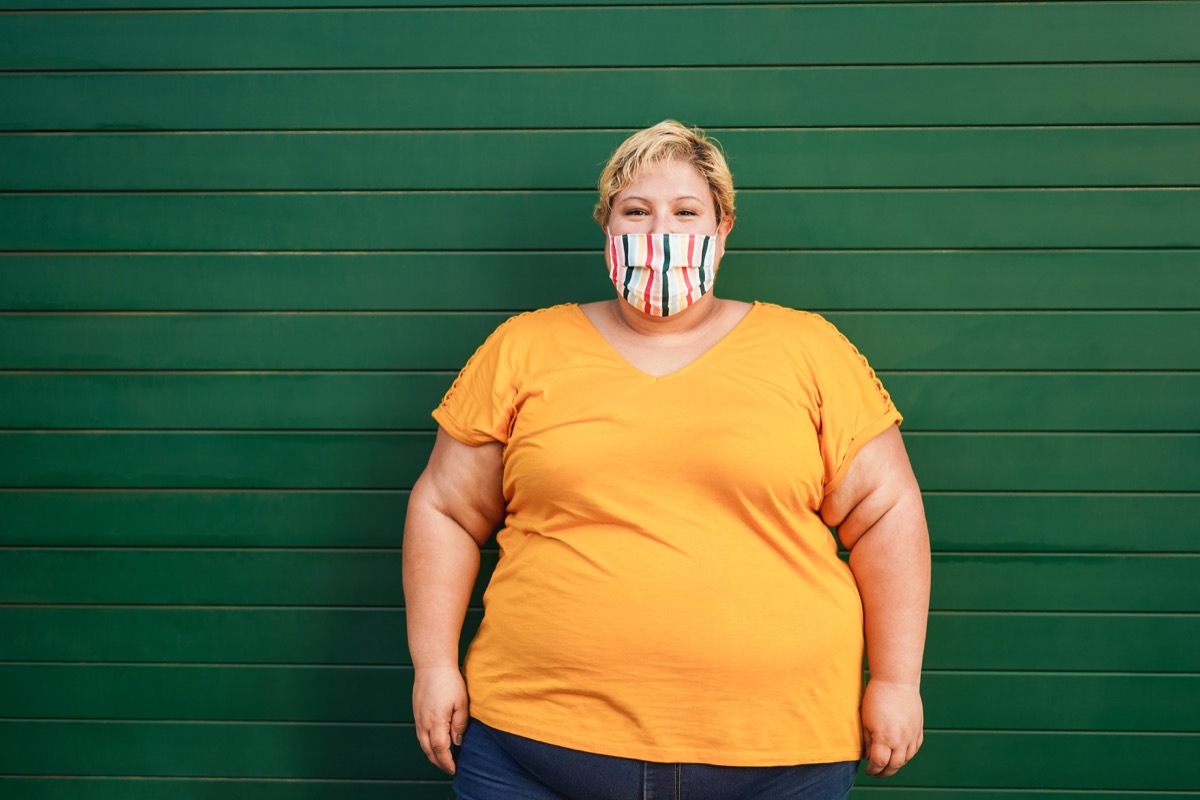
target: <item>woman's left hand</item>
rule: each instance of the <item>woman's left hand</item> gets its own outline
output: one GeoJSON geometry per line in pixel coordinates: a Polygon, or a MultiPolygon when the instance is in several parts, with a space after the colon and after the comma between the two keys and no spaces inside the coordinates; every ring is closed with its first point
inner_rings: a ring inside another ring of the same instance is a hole
{"type": "Polygon", "coordinates": [[[900,684],[871,679],[867,685],[861,707],[865,756],[868,761],[865,774],[875,777],[888,777],[893,775],[915,755],[923,743],[923,706],[918,687],[907,684],[900,684]]]}

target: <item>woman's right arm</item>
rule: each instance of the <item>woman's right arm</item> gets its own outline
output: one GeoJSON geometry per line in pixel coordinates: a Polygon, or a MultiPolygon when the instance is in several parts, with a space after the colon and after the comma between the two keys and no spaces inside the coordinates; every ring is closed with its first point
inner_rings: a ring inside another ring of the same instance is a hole
{"type": "Polygon", "coordinates": [[[469,600],[479,569],[479,550],[503,517],[502,472],[502,444],[495,442],[472,446],[461,443],[439,428],[430,461],[411,491],[403,539],[403,583],[407,616],[408,644],[414,667],[413,711],[417,737],[430,762],[452,775],[455,767],[449,744],[459,744],[469,718],[466,685],[459,668],[459,640],[469,600]]]}

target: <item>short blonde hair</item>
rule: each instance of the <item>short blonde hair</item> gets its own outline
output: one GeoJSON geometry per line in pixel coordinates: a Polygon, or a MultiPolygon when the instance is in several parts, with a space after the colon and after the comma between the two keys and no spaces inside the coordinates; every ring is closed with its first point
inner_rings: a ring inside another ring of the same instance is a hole
{"type": "Polygon", "coordinates": [[[594,209],[594,217],[601,227],[607,226],[615,197],[638,177],[642,170],[652,165],[667,161],[676,160],[692,165],[708,183],[713,198],[718,224],[726,217],[733,219],[735,215],[733,178],[719,143],[709,137],[700,128],[690,128],[671,118],[632,134],[613,153],[598,180],[599,198],[594,209]]]}

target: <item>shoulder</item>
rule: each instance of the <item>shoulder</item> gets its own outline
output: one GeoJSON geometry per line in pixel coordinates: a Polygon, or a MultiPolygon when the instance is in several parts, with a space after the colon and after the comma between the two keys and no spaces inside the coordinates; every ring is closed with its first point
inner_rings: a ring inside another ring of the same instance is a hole
{"type": "Polygon", "coordinates": [[[572,341],[577,338],[572,334],[585,319],[576,304],[563,304],[519,313],[502,322],[478,346],[464,367],[464,372],[477,365],[484,365],[487,371],[503,375],[524,374],[553,359],[564,341],[572,341]]]}
{"type": "Polygon", "coordinates": [[[848,340],[834,324],[818,313],[786,307],[771,303],[757,302],[756,306],[760,324],[766,326],[772,334],[781,337],[783,341],[804,347],[846,346],[850,344],[848,340]]]}
{"type": "Polygon", "coordinates": [[[578,317],[580,313],[578,305],[574,303],[567,303],[519,313],[509,318],[499,325],[492,336],[516,337],[537,336],[560,327],[578,317]]]}
{"type": "Polygon", "coordinates": [[[508,318],[495,328],[480,347],[507,350],[514,348],[520,349],[546,341],[548,337],[559,334],[582,314],[575,303],[569,303],[518,313],[508,318]]]}
{"type": "Polygon", "coordinates": [[[520,383],[529,373],[550,360],[553,354],[547,351],[563,337],[550,331],[560,331],[573,315],[581,316],[572,303],[514,314],[496,327],[476,348],[466,361],[443,400],[443,407],[464,387],[485,387],[481,391],[491,391],[499,387],[509,388],[520,383]]]}
{"type": "Polygon", "coordinates": [[[831,377],[859,374],[877,385],[878,380],[867,358],[851,340],[831,322],[819,314],[770,304],[759,304],[766,324],[763,329],[775,346],[797,369],[808,374],[819,383],[831,377]]]}
{"type": "Polygon", "coordinates": [[[781,346],[790,354],[794,363],[821,389],[823,397],[839,397],[843,399],[851,397],[877,397],[883,408],[894,408],[890,397],[864,354],[834,324],[815,313],[773,306],[770,312],[786,330],[779,331],[777,338],[786,343],[781,346]]]}

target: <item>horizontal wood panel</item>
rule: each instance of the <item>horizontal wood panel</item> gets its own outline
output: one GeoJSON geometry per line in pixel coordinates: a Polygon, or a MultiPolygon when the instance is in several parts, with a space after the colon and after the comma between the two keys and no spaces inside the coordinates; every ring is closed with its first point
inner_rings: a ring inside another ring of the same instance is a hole
{"type": "MultiPolygon", "coordinates": [[[[412,669],[405,667],[325,667],[165,665],[0,664],[0,716],[11,718],[66,719],[355,722],[411,722],[412,669]]],[[[1199,707],[1185,699],[1200,695],[1200,675],[1174,675],[971,673],[931,673],[922,676],[927,728],[1192,732],[1199,707]]]]}
{"type": "Polygon", "coordinates": [[[924,433],[906,436],[906,446],[922,487],[928,490],[959,490],[1140,491],[1193,491],[1200,488],[1200,434],[1008,434],[990,435],[924,433]]]}
{"type": "MultiPolygon", "coordinates": [[[[457,7],[560,6],[562,0],[12,0],[8,9],[35,11],[54,9],[73,10],[158,9],[302,8],[457,7]]],[[[730,0],[655,0],[655,5],[691,5],[728,4],[730,0]]],[[[647,0],[589,0],[589,5],[608,6],[644,5],[647,0]]],[[[829,0],[756,0],[757,4],[825,3],[829,0]]],[[[907,3],[913,0],[840,0],[849,3],[907,3]]],[[[941,3],[948,0],[934,0],[941,3]]]]}
{"type": "MultiPolygon", "coordinates": [[[[245,779],[233,782],[218,779],[190,778],[27,777],[17,776],[0,776],[0,791],[13,800],[76,800],[84,796],[91,800],[160,800],[165,796],[185,796],[193,800],[344,800],[349,789],[343,781],[277,781],[245,779]]],[[[871,800],[884,797],[896,800],[1064,800],[1061,791],[1006,789],[995,790],[952,788],[894,788],[861,778],[850,794],[851,800],[871,800]]],[[[448,780],[436,781],[359,782],[351,786],[355,800],[454,800],[455,796],[448,780]]],[[[1103,800],[1190,800],[1200,793],[1141,791],[1105,791],[1103,800]]]]}
{"type": "MultiPolygon", "coordinates": [[[[11,546],[242,547],[399,547],[406,506],[407,492],[323,491],[138,491],[0,490],[0,543],[11,546]]],[[[1050,552],[1200,552],[1200,538],[1191,522],[1200,516],[1200,494],[1091,494],[925,493],[925,506],[935,550],[1050,552]]]]}
{"type": "MultiPolygon", "coordinates": [[[[0,395],[6,399],[0,410],[0,428],[230,429],[431,430],[437,425],[430,415],[453,380],[454,373],[82,373],[0,372],[0,395]]],[[[1200,373],[894,373],[882,371],[878,375],[905,416],[904,431],[1188,431],[1200,429],[1200,373]],[[1105,397],[1104,404],[1080,403],[1086,397],[1105,397]]]]}
{"type": "Polygon", "coordinates": [[[0,396],[7,398],[0,412],[0,428],[131,428],[307,429],[433,429],[437,426],[430,414],[451,384],[455,373],[343,373],[175,374],[0,373],[0,396]]]}
{"type": "MultiPolygon", "coordinates": [[[[0,606],[0,628],[7,632],[0,640],[0,661],[43,661],[261,664],[408,665],[404,613],[402,609],[94,607],[78,606],[0,606]]],[[[995,671],[1062,670],[1179,673],[1200,672],[1200,614],[1045,614],[982,612],[933,612],[931,618],[924,665],[927,670],[984,670],[995,671]]],[[[478,626],[479,612],[468,611],[463,646],[478,626]]]]}
{"type": "MultiPolygon", "coordinates": [[[[410,488],[427,461],[434,437],[428,433],[188,432],[122,432],[76,433],[0,432],[0,487],[225,488],[385,489],[410,488]]],[[[1200,491],[1200,434],[994,434],[912,433],[905,440],[917,475],[924,490],[1155,491],[1200,491]]]]}
{"type": "Polygon", "coordinates": [[[1200,552],[1200,534],[1192,523],[1200,509],[1200,495],[1166,494],[1137,495],[1106,492],[1087,494],[1021,494],[1017,493],[959,494],[925,493],[925,505],[932,539],[937,549],[956,551],[1031,551],[1200,552]]]}
{"type": "MultiPolygon", "coordinates": [[[[135,720],[133,719],[238,721],[412,722],[412,669],[407,667],[345,667],[154,665],[48,664],[0,664],[0,716],[14,718],[135,720]]],[[[1191,680],[1185,676],[1166,677],[1170,685],[1191,680]]]]}
{"type": "MultiPolygon", "coordinates": [[[[893,787],[886,784],[877,784],[861,777],[849,795],[851,800],[1075,800],[1070,794],[1066,795],[1060,790],[1004,789],[973,789],[928,787],[916,788],[893,787]]],[[[1194,800],[1200,796],[1200,792],[1174,792],[1105,790],[1101,800],[1194,800]]]]}
{"type": "MultiPolygon", "coordinates": [[[[403,606],[399,551],[136,550],[123,548],[114,550],[67,549],[46,550],[0,549],[0,573],[8,576],[0,590],[0,603],[23,604],[279,605],[284,606],[403,606]]],[[[932,608],[936,610],[1200,612],[1200,593],[1195,580],[1200,571],[1200,556],[934,554],[932,608]]],[[[498,554],[488,551],[472,601],[478,605],[498,554]]]]}
{"type": "Polygon", "coordinates": [[[434,440],[430,433],[278,433],[256,432],[222,433],[9,433],[0,433],[0,486],[128,487],[297,488],[378,489],[410,488],[427,462],[434,440]]]}
{"type": "Polygon", "coordinates": [[[446,314],[365,315],[219,314],[197,315],[17,315],[0,317],[0,366],[10,369],[124,369],[128,368],[205,369],[361,369],[458,370],[507,314],[446,314]]]}
{"type": "Polygon", "coordinates": [[[1200,676],[1088,674],[951,673],[937,672],[923,675],[921,691],[925,706],[925,726],[930,729],[944,728],[1006,730],[1153,731],[1196,732],[1196,721],[1200,714],[1200,676]]]}
{"type": "Polygon", "coordinates": [[[1124,64],[1120,65],[1069,65],[624,69],[326,71],[0,74],[0,95],[7,99],[0,111],[0,130],[156,130],[518,128],[642,127],[668,116],[715,127],[864,126],[918,125],[1197,124],[1200,111],[1188,98],[1200,94],[1200,64],[1124,64]],[[595,98],[624,96],[630,86],[639,86],[639,103],[601,103],[595,98]]]}
{"type": "MultiPolygon", "coordinates": [[[[401,555],[399,550],[357,551],[276,551],[262,550],[240,551],[206,550],[201,551],[91,550],[0,550],[0,573],[11,576],[0,590],[0,603],[23,604],[53,603],[68,604],[253,605],[324,606],[402,606],[404,601],[401,583],[401,555]],[[21,574],[24,569],[37,569],[40,574],[21,574]]],[[[495,564],[496,553],[489,553],[487,575],[495,564]]]]}
{"type": "Polygon", "coordinates": [[[315,778],[365,780],[431,780],[443,775],[420,752],[412,725],[224,723],[152,722],[45,722],[0,720],[0,737],[8,743],[0,753],[0,772],[11,774],[56,775],[118,775],[175,776],[206,775],[228,777],[315,778]]]}
{"type": "MultiPolygon", "coordinates": [[[[162,800],[169,797],[185,797],[191,800],[345,800],[350,793],[357,800],[456,800],[449,779],[422,781],[357,781],[351,784],[334,780],[260,780],[246,779],[231,781],[218,778],[166,778],[144,777],[128,778],[99,776],[77,777],[45,777],[0,776],[0,791],[7,800],[78,800],[84,796],[89,800],[162,800]]],[[[1114,796],[1111,800],[1160,800],[1147,795],[1114,796]]],[[[1038,798],[1016,797],[1010,800],[1042,800],[1038,798]]]]}
{"type": "MultiPolygon", "coordinates": [[[[509,313],[326,313],[0,314],[0,370],[125,370],[457,370],[509,313]]],[[[1195,312],[941,313],[832,312],[826,315],[879,370],[1195,370],[1200,368],[1200,330],[1195,312]]]]}
{"type": "MultiPolygon", "coordinates": [[[[67,775],[87,774],[164,776],[210,774],[234,777],[393,779],[429,778],[436,774],[417,747],[411,726],[319,724],[298,725],[144,722],[64,722],[0,721],[0,734],[13,744],[0,753],[0,769],[8,773],[67,775]]],[[[1190,789],[1196,785],[1189,758],[1195,751],[1197,736],[1186,734],[1140,734],[929,731],[922,754],[892,780],[898,785],[971,787],[1023,787],[1031,784],[1054,788],[1111,789],[1190,789]]]]}
{"type": "Polygon", "coordinates": [[[940,610],[1099,611],[1163,611],[1200,612],[1200,557],[1175,554],[1168,556],[1073,555],[1051,556],[1040,554],[1015,556],[936,554],[934,558],[931,607],[940,610]]]}
{"type": "Polygon", "coordinates": [[[0,17],[0,38],[10,43],[0,61],[3,70],[486,67],[642,66],[1145,61],[1200,60],[1200,46],[1189,32],[1200,28],[1200,6],[1194,3],[1073,3],[1022,4],[925,4],[889,6],[821,5],[666,8],[444,9],[177,12],[173,14],[31,14],[0,17]],[[671,30],[651,48],[638,36],[597,36],[601,29],[620,31],[671,30]]]}
{"type": "MultiPolygon", "coordinates": [[[[92,800],[156,800],[177,794],[196,800],[343,800],[349,788],[343,781],[292,781],[242,780],[234,782],[200,778],[174,778],[40,777],[0,776],[0,791],[13,800],[76,800],[83,795],[92,800]]],[[[893,788],[886,785],[875,786],[861,777],[850,795],[851,800],[864,800],[885,797],[895,800],[943,800],[1063,800],[1062,792],[1012,789],[995,790],[952,788],[893,788]]],[[[377,782],[355,783],[352,788],[355,800],[454,800],[455,796],[448,780],[432,782],[377,782]]],[[[1200,793],[1140,791],[1105,791],[1104,800],[1186,800],[1197,797],[1200,793]]]]}
{"type": "Polygon", "coordinates": [[[879,374],[895,403],[905,414],[904,431],[938,430],[1043,431],[1200,431],[1200,405],[1193,400],[1200,395],[1200,373],[1135,373],[939,374],[883,372],[879,374]],[[1081,403],[1081,398],[1105,397],[1105,403],[1081,403]]]}
{"type": "MultiPolygon", "coordinates": [[[[407,503],[408,491],[373,492],[352,490],[337,492],[170,491],[162,492],[109,490],[101,491],[0,491],[0,541],[7,545],[160,546],[242,546],[399,547],[407,503]]],[[[1192,505],[1164,512],[1188,512],[1192,505]]],[[[1200,511],[1200,495],[1195,506],[1200,511]]]]}
{"type": "Polygon", "coordinates": [[[1189,764],[1200,743],[1197,734],[1122,734],[1058,732],[1035,733],[928,731],[921,754],[890,780],[893,786],[944,787],[1093,789],[1102,792],[1124,789],[1195,790],[1200,784],[1189,764]]]}
{"type": "Polygon", "coordinates": [[[926,670],[1045,670],[1195,672],[1191,664],[1200,659],[1200,617],[1193,615],[1110,615],[1089,613],[1057,614],[986,612],[933,612],[930,618],[924,665],[926,670]],[[1079,651],[1068,655],[1064,648],[1079,651]],[[1152,637],[1167,637],[1157,643],[1152,637]]]}
{"type": "MultiPolygon", "coordinates": [[[[414,193],[56,194],[0,195],[0,248],[11,250],[341,250],[426,249],[505,250],[593,248],[604,242],[591,215],[593,192],[414,193]]],[[[734,245],[749,248],[909,248],[1200,247],[1200,189],[1148,189],[1071,189],[841,190],[747,191],[739,194],[739,224],[734,245]]]]}
{"type": "MultiPolygon", "coordinates": [[[[345,132],[9,134],[0,139],[0,189],[40,191],[169,190],[299,190],[592,189],[599,165],[630,131],[614,131],[526,131],[345,132]]],[[[1175,186],[1200,184],[1200,127],[1119,127],[937,128],[806,130],[707,130],[724,145],[739,189],[771,188],[1038,186],[1175,186]]]]}
{"type": "MultiPolygon", "coordinates": [[[[183,311],[230,310],[521,310],[568,301],[584,302],[611,298],[597,235],[597,249],[585,251],[255,254],[238,253],[0,254],[0,310],[106,310],[183,311]]],[[[734,250],[723,258],[719,294],[736,299],[769,301],[812,310],[1003,309],[1192,309],[1200,307],[1200,250],[779,252],[734,250]]]]}
{"type": "MultiPolygon", "coordinates": [[[[746,300],[767,300],[789,306],[819,310],[918,309],[1194,309],[1200,306],[1200,250],[1079,251],[871,252],[739,252],[735,249],[723,258],[720,294],[746,300]]],[[[591,288],[593,269],[579,269],[591,288]]]]}
{"type": "MultiPolygon", "coordinates": [[[[613,294],[596,252],[387,253],[100,253],[90,254],[0,253],[0,309],[11,311],[410,311],[521,309],[606,299],[613,294]]],[[[793,307],[829,311],[880,309],[1183,309],[1200,307],[1200,250],[1153,249],[1148,251],[729,252],[722,261],[720,294],[734,299],[770,301],[793,307]]]]}
{"type": "MultiPolygon", "coordinates": [[[[45,661],[211,663],[259,664],[409,665],[404,612],[400,609],[307,609],[36,607],[0,606],[0,626],[7,634],[0,641],[0,661],[45,661]]],[[[464,632],[464,646],[479,624],[480,613],[471,611],[464,632]]]]}

